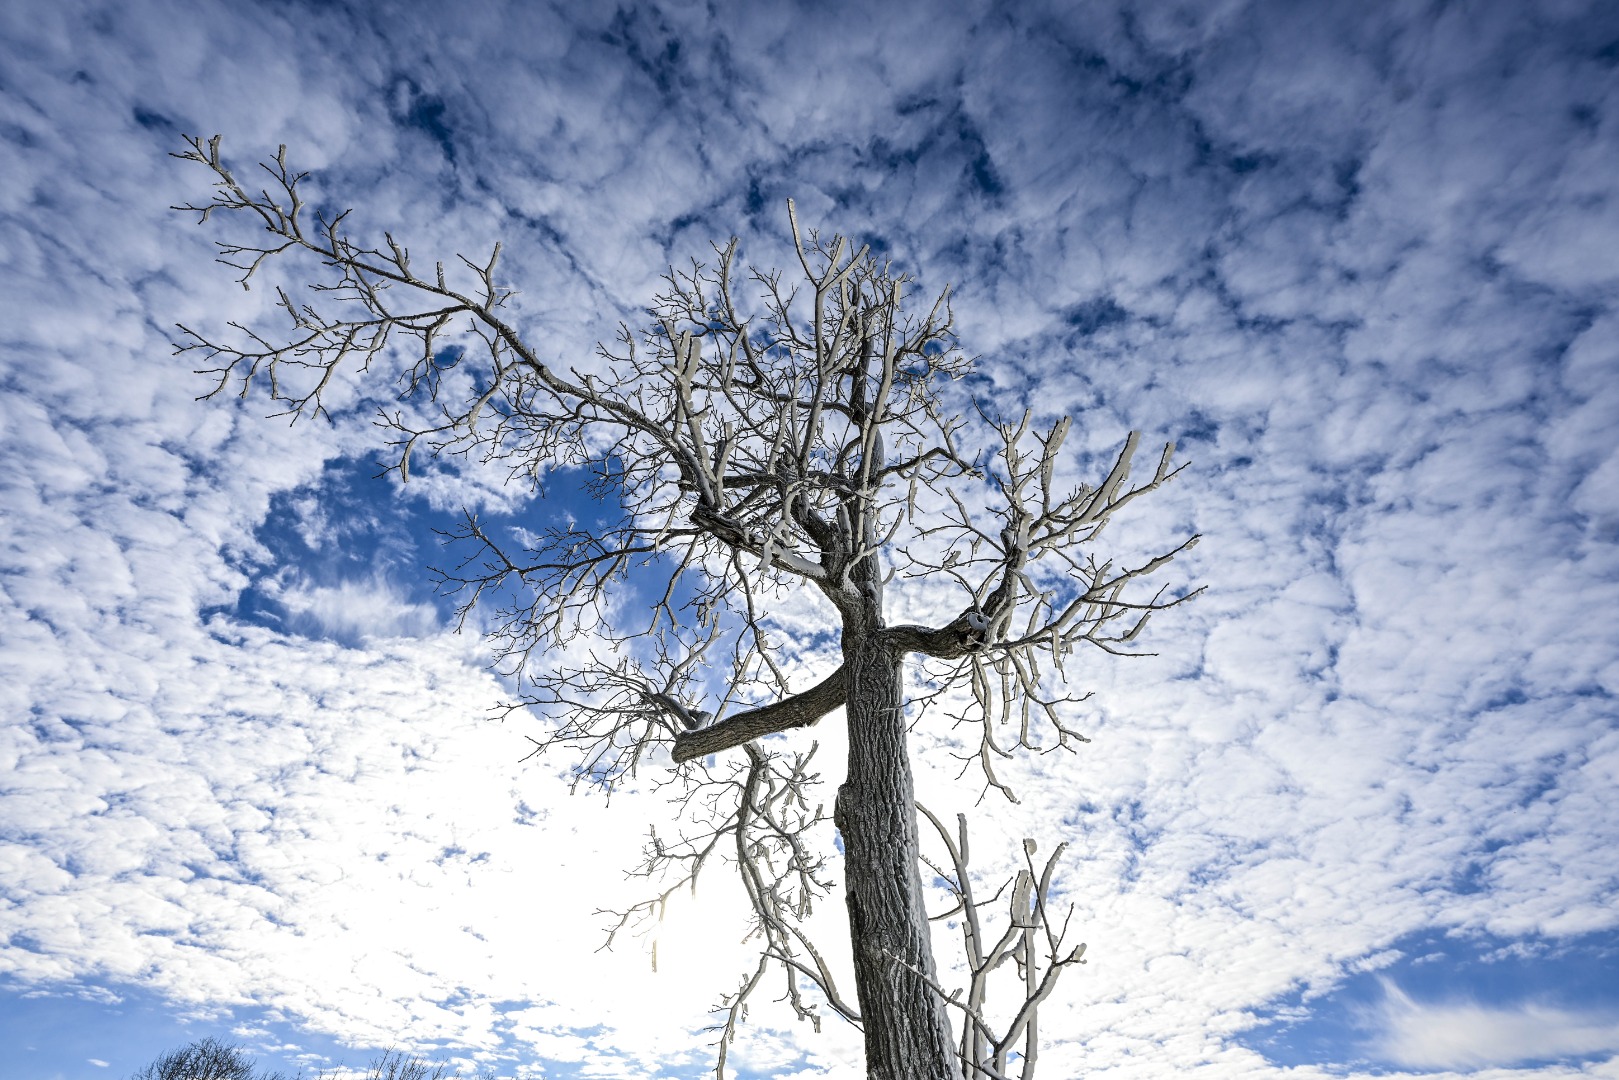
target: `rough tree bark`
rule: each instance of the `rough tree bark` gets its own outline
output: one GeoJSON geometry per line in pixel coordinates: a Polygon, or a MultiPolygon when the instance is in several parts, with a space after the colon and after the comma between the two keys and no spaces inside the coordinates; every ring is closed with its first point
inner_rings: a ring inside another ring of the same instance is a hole
{"type": "Polygon", "coordinates": [[[719,1005],[717,1075],[752,994],[768,971],[782,975],[787,1006],[818,1028],[825,1011],[863,1028],[870,1077],[889,1080],[1003,1080],[1021,1038],[1019,1080],[1033,1080],[1038,1006],[1081,954],[1049,914],[1055,858],[1016,873],[1008,926],[994,945],[968,871],[966,824],[955,839],[928,813],[951,857],[937,865],[922,852],[907,733],[919,710],[905,695],[906,656],[925,657],[926,698],[977,735],[961,756],[980,767],[985,787],[1012,796],[993,764],[1018,749],[1075,748],[1068,696],[1046,689],[1078,647],[1124,651],[1152,615],[1196,594],[1136,596],[1136,586],[1194,543],[1195,536],[1132,568],[1092,555],[1089,546],[1120,508],[1172,479],[1170,443],[1148,482],[1127,483],[1139,436],[1132,433],[1099,484],[1066,479],[1060,456],[1071,420],[1004,422],[966,390],[973,365],[954,340],[948,289],[924,313],[906,310],[903,277],[843,238],[804,233],[787,207],[801,278],[737,267],[737,241],[715,249],[717,264],[670,271],[642,330],[626,327],[590,361],[565,363],[540,355],[507,305],[514,292],[496,280],[500,246],[486,259],[417,264],[392,234],[369,244],[351,238],[347,213],[312,218],[283,150],[267,163],[268,189],[240,184],[220,156],[217,136],[176,155],[211,171],[214,197],[183,209],[250,222],[258,238],[219,241],[220,257],[247,287],[266,266],[312,256],[318,270],[299,269],[321,306],[277,292],[290,329],[282,336],[235,324],[222,337],[183,328],[177,351],[202,358],[217,392],[261,386],[293,416],[325,414],[327,390],[343,369],[397,368],[403,390],[380,411],[395,440],[397,476],[473,455],[530,484],[566,468],[624,508],[621,519],[594,528],[493,526],[470,513],[451,539],[465,558],[437,573],[465,619],[475,606],[493,616],[492,644],[524,688],[507,711],[538,711],[550,723],[534,752],[576,752],[575,782],[610,790],[665,753],[682,812],[671,840],[653,829],[640,871],[668,886],[623,913],[608,934],[656,923],[670,894],[695,882],[709,861],[733,861],[752,908],[760,962],[719,1005]],[[847,721],[848,771],[834,802],[852,941],[855,1004],[804,927],[815,903],[831,891],[812,745],[781,738],[842,707],[847,721]],[[925,861],[962,917],[967,997],[940,983],[919,865],[925,861]],[[841,666],[826,675],[813,648],[788,644],[774,601],[815,593],[840,631],[841,666]],[[898,575],[955,617],[934,626],[886,623],[883,586],[898,575]],[[1021,1003],[1000,1026],[985,1013],[988,977],[1014,959],[1021,1003]],[[630,577],[662,583],[641,622],[616,599],[630,577]],[[963,452],[959,436],[967,427],[985,451],[963,452]],[[758,298],[736,295],[745,278],[758,298]]]}
{"type": "Polygon", "coordinates": [[[858,998],[865,1023],[868,1076],[876,1080],[956,1080],[961,1076],[943,1000],[929,988],[938,978],[919,872],[920,849],[914,785],[909,758],[901,657],[883,638],[880,612],[862,613],[862,625],[844,624],[843,655],[850,691],[847,708],[848,776],[838,791],[834,819],[844,843],[846,903],[849,915],[858,998]]]}

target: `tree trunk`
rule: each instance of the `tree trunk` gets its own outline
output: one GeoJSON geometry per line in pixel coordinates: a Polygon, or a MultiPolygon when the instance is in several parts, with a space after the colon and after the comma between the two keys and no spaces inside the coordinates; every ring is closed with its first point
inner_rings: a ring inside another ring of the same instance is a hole
{"type": "Polygon", "coordinates": [[[835,820],[843,839],[847,895],[859,1006],[862,1015],[869,1080],[960,1080],[961,1074],[943,1001],[918,972],[937,982],[919,874],[919,851],[913,780],[907,753],[901,659],[880,640],[881,615],[871,611],[867,619],[845,619],[843,649],[847,682],[848,774],[836,801],[835,820]]]}

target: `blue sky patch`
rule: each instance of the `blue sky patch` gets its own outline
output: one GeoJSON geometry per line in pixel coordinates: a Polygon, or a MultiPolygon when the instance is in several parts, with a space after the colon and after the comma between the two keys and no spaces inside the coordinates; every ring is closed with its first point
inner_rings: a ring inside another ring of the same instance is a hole
{"type": "Polygon", "coordinates": [[[1341,1074],[1369,1070],[1375,1075],[1443,1068],[1468,1070],[1490,1063],[1525,1068],[1606,1060],[1619,1046],[1619,984],[1612,976],[1619,958],[1619,933],[1610,931],[1562,940],[1510,940],[1487,935],[1420,933],[1400,939],[1363,970],[1345,977],[1323,993],[1300,992],[1259,1012],[1267,1021],[1241,1039],[1280,1066],[1324,1065],[1341,1074]],[[1504,1056],[1489,1037],[1491,1032],[1510,1033],[1518,1041],[1504,1056]]]}

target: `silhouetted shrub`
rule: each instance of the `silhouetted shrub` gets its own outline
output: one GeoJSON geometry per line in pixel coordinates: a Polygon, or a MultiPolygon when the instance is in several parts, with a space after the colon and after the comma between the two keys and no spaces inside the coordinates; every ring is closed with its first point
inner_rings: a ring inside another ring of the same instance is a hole
{"type": "Polygon", "coordinates": [[[245,1055],[239,1047],[208,1037],[166,1054],[133,1075],[129,1080],[287,1080],[281,1073],[255,1074],[253,1059],[245,1055]]]}
{"type": "MultiPolygon", "coordinates": [[[[208,1037],[165,1055],[131,1076],[128,1080],[289,1080],[281,1072],[255,1073],[253,1060],[237,1046],[208,1037]]],[[[459,1080],[459,1075],[443,1064],[431,1064],[418,1057],[389,1050],[370,1064],[363,1080],[459,1080]]],[[[315,1075],[314,1080],[331,1080],[339,1072],[335,1069],[315,1075]]]]}

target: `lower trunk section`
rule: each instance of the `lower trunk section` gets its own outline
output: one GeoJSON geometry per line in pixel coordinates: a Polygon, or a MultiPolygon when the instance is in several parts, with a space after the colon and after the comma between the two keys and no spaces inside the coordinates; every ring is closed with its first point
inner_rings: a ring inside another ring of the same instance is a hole
{"type": "Polygon", "coordinates": [[[943,1001],[927,980],[937,981],[918,867],[918,834],[913,781],[908,761],[900,660],[875,640],[852,639],[846,627],[844,643],[849,749],[848,777],[839,792],[834,816],[845,848],[846,887],[859,1005],[863,1018],[869,1080],[960,1080],[961,1073],[943,1001]]]}

